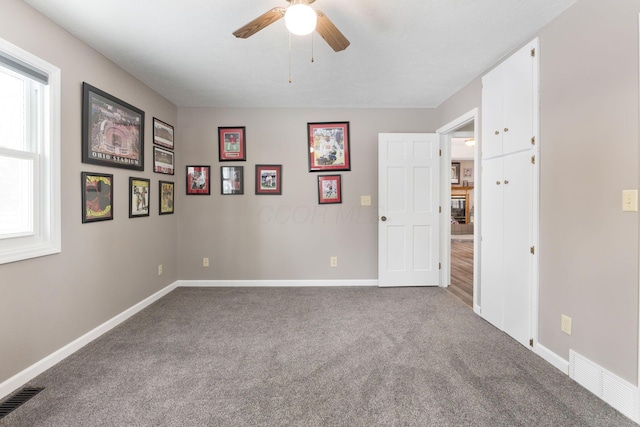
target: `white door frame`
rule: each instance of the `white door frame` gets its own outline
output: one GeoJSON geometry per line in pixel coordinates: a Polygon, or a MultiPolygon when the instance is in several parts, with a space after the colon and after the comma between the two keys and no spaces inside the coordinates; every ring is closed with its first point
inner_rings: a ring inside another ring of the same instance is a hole
{"type": "Polygon", "coordinates": [[[451,147],[450,141],[452,133],[470,123],[474,123],[474,138],[476,142],[474,156],[474,261],[473,284],[473,309],[475,313],[480,314],[479,295],[481,291],[479,278],[480,250],[480,238],[479,234],[481,221],[480,208],[481,203],[480,192],[480,171],[479,165],[481,143],[480,138],[478,108],[475,108],[436,130],[440,136],[442,153],[441,160],[441,177],[440,202],[443,209],[440,226],[441,232],[441,242],[440,249],[442,266],[440,282],[443,287],[449,286],[451,271],[451,243],[450,208],[451,186],[450,179],[451,147]]]}

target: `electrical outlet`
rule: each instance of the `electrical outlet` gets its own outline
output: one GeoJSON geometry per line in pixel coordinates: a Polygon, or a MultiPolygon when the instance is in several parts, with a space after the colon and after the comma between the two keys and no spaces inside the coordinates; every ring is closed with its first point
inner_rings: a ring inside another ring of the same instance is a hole
{"type": "Polygon", "coordinates": [[[623,190],[623,211],[632,212],[638,212],[638,194],[637,190],[623,190]]]}
{"type": "Polygon", "coordinates": [[[361,206],[371,206],[371,196],[367,195],[365,196],[361,196],[361,206]]]}
{"type": "Polygon", "coordinates": [[[331,258],[330,256],[330,266],[333,267],[337,267],[338,263],[338,258],[336,256],[332,256],[331,258]]]}
{"type": "Polygon", "coordinates": [[[159,265],[158,266],[158,276],[162,275],[163,273],[163,265],[161,264],[159,265]]]}
{"type": "Polygon", "coordinates": [[[203,258],[202,265],[203,263],[203,267],[209,267],[209,258],[203,258]]]}
{"type": "Polygon", "coordinates": [[[571,335],[572,323],[572,319],[569,317],[565,315],[561,315],[561,331],[569,335],[571,335]]]}

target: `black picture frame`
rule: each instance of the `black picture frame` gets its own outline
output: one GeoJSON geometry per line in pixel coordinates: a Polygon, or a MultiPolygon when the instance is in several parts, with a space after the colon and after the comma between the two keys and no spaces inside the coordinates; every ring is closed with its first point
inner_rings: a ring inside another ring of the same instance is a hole
{"type": "Polygon", "coordinates": [[[153,116],[153,144],[172,150],[174,150],[174,127],[163,121],[153,116]]]}
{"type": "Polygon", "coordinates": [[[150,195],[151,191],[150,186],[150,180],[145,178],[129,177],[129,218],[146,217],[150,215],[150,195]]]}
{"type": "Polygon", "coordinates": [[[169,181],[165,181],[159,180],[159,192],[158,196],[159,202],[159,215],[165,215],[174,213],[175,199],[175,186],[174,182],[169,181]]]}
{"type": "Polygon", "coordinates": [[[113,180],[114,178],[112,174],[85,172],[81,172],[82,204],[82,223],[89,223],[114,219],[113,198],[113,180]]]}
{"type": "Polygon", "coordinates": [[[237,126],[235,127],[218,127],[218,141],[219,161],[246,161],[246,128],[243,126],[237,126]]]}
{"type": "Polygon", "coordinates": [[[145,112],[83,81],[82,134],[82,162],[91,164],[143,171],[144,167],[144,132],[145,112]]]}
{"type": "Polygon", "coordinates": [[[171,175],[174,175],[175,165],[174,152],[160,147],[154,146],[153,149],[153,171],[156,173],[171,175]]]}
{"type": "Polygon", "coordinates": [[[341,175],[322,175],[318,176],[318,204],[337,204],[342,203],[341,178],[341,175]]]}
{"type": "Polygon", "coordinates": [[[255,195],[282,195],[282,165],[278,164],[255,164],[255,195]]]}
{"type": "Polygon", "coordinates": [[[210,195],[211,170],[211,166],[207,165],[188,165],[186,168],[186,195],[210,195]]]}
{"type": "Polygon", "coordinates": [[[244,194],[244,170],[243,166],[220,166],[221,186],[221,195],[239,195],[244,194]]]}
{"type": "Polygon", "coordinates": [[[460,182],[460,163],[458,162],[452,162],[451,165],[451,184],[459,184],[460,182]]]}
{"type": "Polygon", "coordinates": [[[306,124],[308,133],[307,145],[309,172],[336,171],[351,171],[350,135],[350,129],[349,122],[315,122],[306,124]]]}

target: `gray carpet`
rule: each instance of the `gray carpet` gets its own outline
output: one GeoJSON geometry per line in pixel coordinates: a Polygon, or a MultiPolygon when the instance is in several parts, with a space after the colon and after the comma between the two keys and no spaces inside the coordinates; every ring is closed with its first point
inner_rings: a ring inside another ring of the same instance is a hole
{"type": "Polygon", "coordinates": [[[3,426],[411,426],[631,426],[635,424],[531,352],[485,322],[446,290],[437,288],[408,288],[382,289],[368,288],[179,288],[33,380],[29,385],[47,387],[44,391],[0,421],[3,426]]]}

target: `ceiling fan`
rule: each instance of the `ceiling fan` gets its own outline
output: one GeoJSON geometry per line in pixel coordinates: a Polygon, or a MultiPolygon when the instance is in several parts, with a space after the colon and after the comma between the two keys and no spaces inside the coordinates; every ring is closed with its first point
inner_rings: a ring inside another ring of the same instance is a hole
{"type": "Polygon", "coordinates": [[[298,33],[290,27],[292,21],[296,19],[295,12],[302,11],[302,13],[311,14],[310,19],[317,22],[315,25],[311,24],[306,34],[311,32],[315,29],[330,46],[336,52],[346,49],[351,44],[346,38],[329,19],[323,11],[310,9],[309,4],[315,3],[315,0],[285,0],[289,3],[289,7],[275,7],[253,20],[234,32],[233,35],[239,38],[247,38],[275,22],[284,17],[288,28],[290,32],[298,34],[304,34],[306,33],[298,33]]]}

